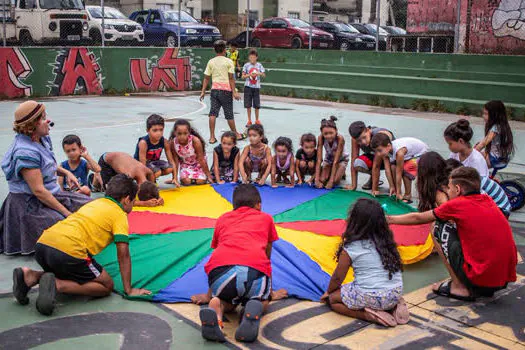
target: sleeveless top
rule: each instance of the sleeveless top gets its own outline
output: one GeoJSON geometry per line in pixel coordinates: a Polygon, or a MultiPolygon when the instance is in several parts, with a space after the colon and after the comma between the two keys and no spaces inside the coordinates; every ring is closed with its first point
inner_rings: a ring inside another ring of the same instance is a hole
{"type": "Polygon", "coordinates": [[[259,167],[261,162],[266,156],[266,148],[269,146],[265,145],[264,146],[263,151],[261,156],[254,155],[251,149],[251,146],[249,146],[249,151],[248,156],[250,159],[252,163],[252,170],[255,172],[259,171],[259,167]]]}
{"type": "MultiPolygon", "coordinates": [[[[371,138],[380,132],[386,131],[392,135],[392,137],[391,141],[394,141],[395,139],[393,132],[385,128],[382,128],[371,126],[368,127],[371,129],[371,138]]],[[[373,154],[376,152],[372,149],[371,145],[365,146],[364,145],[360,146],[360,148],[363,152],[365,154],[373,154]]]]}
{"type": "Polygon", "coordinates": [[[288,171],[290,168],[290,166],[292,154],[290,151],[288,154],[284,165],[281,165],[279,159],[277,155],[276,158],[276,166],[279,171],[284,172],[288,171]]]}
{"type": "Polygon", "coordinates": [[[193,145],[193,135],[189,135],[188,139],[188,143],[186,145],[182,145],[178,143],[176,138],[173,140],[174,144],[175,151],[181,162],[185,164],[192,165],[198,164],[195,149],[193,145]]]}
{"type": "Polygon", "coordinates": [[[146,159],[148,161],[156,161],[160,160],[161,155],[164,148],[165,142],[164,136],[160,140],[156,145],[152,144],[149,135],[147,135],[138,139],[134,156],[135,160],[139,160],[139,144],[141,140],[145,140],[147,144],[146,159]]]}
{"type": "Polygon", "coordinates": [[[231,153],[228,159],[225,158],[223,150],[221,145],[217,145],[214,149],[218,156],[219,168],[225,169],[226,168],[234,168],[234,165],[235,159],[239,152],[239,149],[235,146],[232,148],[231,153]]]}
{"type": "MultiPolygon", "coordinates": [[[[328,141],[324,140],[323,146],[326,152],[326,154],[324,160],[327,164],[333,164],[334,159],[338,146],[338,136],[336,136],[336,138],[330,147],[328,141]]],[[[340,162],[344,161],[348,161],[349,154],[343,149],[343,151],[341,155],[340,162]]]]}

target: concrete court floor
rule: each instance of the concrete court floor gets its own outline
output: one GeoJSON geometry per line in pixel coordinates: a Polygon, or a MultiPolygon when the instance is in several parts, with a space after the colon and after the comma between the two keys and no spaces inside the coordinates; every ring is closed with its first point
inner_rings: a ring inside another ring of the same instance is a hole
{"type": "MultiPolygon", "coordinates": [[[[173,348],[189,348],[220,347],[202,341],[196,328],[191,325],[196,321],[195,313],[184,306],[165,307],[156,304],[126,301],[115,295],[104,300],[91,300],[65,297],[60,300],[60,313],[49,319],[39,316],[34,308],[23,309],[14,304],[10,295],[12,267],[24,264],[36,266],[30,257],[0,257],[0,296],[0,314],[9,316],[0,320],[0,332],[11,330],[0,334],[0,339],[15,341],[13,334],[26,331],[36,334],[50,325],[62,330],[54,337],[33,342],[15,342],[12,348],[30,348],[39,344],[48,343],[39,347],[49,349],[84,348],[95,345],[102,349],[127,348],[139,348],[140,339],[129,339],[130,331],[118,328],[119,320],[127,323],[136,319],[138,324],[131,323],[130,329],[146,324],[150,325],[144,336],[156,340],[149,346],[153,349],[162,348],[167,344],[173,348]],[[84,322],[109,324],[110,331],[85,326],[81,332],[70,325],[72,320],[84,322]],[[122,313],[135,311],[136,315],[122,313]]],[[[163,96],[87,97],[50,99],[45,101],[49,116],[56,123],[51,133],[58,162],[65,159],[60,146],[61,138],[70,133],[78,134],[96,160],[104,151],[123,151],[133,154],[137,138],[145,134],[145,120],[151,113],[158,113],[170,119],[179,117],[188,118],[205,139],[209,137],[207,124],[208,98],[202,103],[193,94],[170,94],[163,96]]],[[[318,133],[321,119],[335,114],[339,119],[338,124],[349,145],[348,125],[354,120],[362,120],[369,124],[390,128],[398,136],[415,136],[427,142],[431,148],[446,156],[448,151],[441,135],[447,124],[458,118],[454,115],[423,113],[403,110],[263,96],[261,115],[270,143],[278,136],[290,136],[296,147],[302,132],[318,133]]],[[[352,333],[367,325],[355,320],[341,329],[336,329],[308,343],[293,341],[298,335],[288,335],[288,341],[272,339],[271,332],[285,332],[292,325],[286,320],[282,329],[276,330],[268,324],[263,333],[265,341],[255,347],[274,347],[309,348],[324,344],[328,347],[352,347],[352,333]]],[[[406,267],[404,276],[406,293],[413,295],[409,301],[416,305],[423,302],[421,295],[428,291],[428,285],[445,277],[445,271],[435,257],[431,256],[423,262],[406,267]]],[[[0,154],[4,154],[12,140],[14,134],[11,129],[12,117],[18,101],[0,102],[0,154]]],[[[512,213],[511,219],[519,249],[523,255],[525,251],[525,212],[512,213]]],[[[525,173],[525,152],[519,149],[508,171],[520,174],[525,173]]],[[[523,145],[525,140],[525,123],[512,122],[516,145],[523,145]]],[[[235,110],[238,127],[244,125],[246,118],[241,102],[235,102],[235,110]]],[[[523,341],[523,330],[518,330],[516,338],[506,337],[504,344],[513,346],[523,341]]],[[[482,120],[474,117],[475,140],[481,139],[483,134],[482,120]]],[[[399,341],[398,336],[393,344],[386,335],[382,347],[410,345],[399,341]]],[[[7,183],[0,179],[0,200],[7,196],[7,183]]],[[[217,136],[228,128],[223,118],[217,122],[217,136]]],[[[431,308],[423,308],[415,314],[437,312],[431,308]]],[[[295,308],[297,301],[288,301],[284,308],[295,308]]],[[[164,136],[170,135],[172,123],[168,122],[164,136]]],[[[466,341],[465,347],[477,347],[478,343],[466,341]]],[[[442,335],[433,338],[432,345],[438,345],[442,335]]],[[[210,161],[212,147],[208,145],[207,152],[210,161]]],[[[518,284],[516,290],[523,294],[522,284],[518,284]]],[[[281,306],[275,306],[275,315],[279,314],[281,306]]],[[[522,264],[519,273],[525,274],[522,264]]],[[[516,325],[505,325],[513,330],[516,325]]],[[[360,185],[366,180],[362,175],[360,185]]],[[[243,140],[241,147],[248,144],[243,140]]],[[[0,349],[4,348],[0,340],[0,349]]]]}

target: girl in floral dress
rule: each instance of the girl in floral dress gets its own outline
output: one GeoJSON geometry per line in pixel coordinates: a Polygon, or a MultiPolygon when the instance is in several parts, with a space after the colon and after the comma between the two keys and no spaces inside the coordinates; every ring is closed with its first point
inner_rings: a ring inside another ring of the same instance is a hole
{"type": "Polygon", "coordinates": [[[205,142],[198,132],[193,129],[188,121],[183,119],[179,119],[175,123],[170,137],[172,153],[176,155],[175,160],[175,169],[179,174],[181,185],[204,184],[208,181],[213,184],[212,177],[205,158],[205,142]]]}

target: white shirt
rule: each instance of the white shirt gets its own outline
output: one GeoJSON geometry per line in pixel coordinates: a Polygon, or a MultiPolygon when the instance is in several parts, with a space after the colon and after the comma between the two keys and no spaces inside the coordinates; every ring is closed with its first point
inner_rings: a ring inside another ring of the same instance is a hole
{"type": "Polygon", "coordinates": [[[393,164],[396,160],[396,155],[399,150],[406,147],[407,151],[404,157],[405,161],[413,158],[417,158],[424,154],[424,153],[428,152],[429,148],[424,142],[418,139],[410,137],[403,137],[392,141],[392,153],[390,156],[390,160],[393,164]]]}
{"type": "Polygon", "coordinates": [[[471,153],[465,160],[461,161],[458,153],[450,153],[449,158],[451,158],[460,161],[464,166],[469,167],[475,168],[478,172],[481,177],[489,177],[489,170],[485,159],[481,153],[474,148],[471,153]]]}

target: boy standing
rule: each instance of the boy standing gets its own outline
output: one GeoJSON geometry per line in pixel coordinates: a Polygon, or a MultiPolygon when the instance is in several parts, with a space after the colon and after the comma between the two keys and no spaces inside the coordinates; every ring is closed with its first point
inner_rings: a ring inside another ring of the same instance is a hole
{"type": "Polygon", "coordinates": [[[107,272],[92,257],[100,252],[112,242],[116,243],[118,258],[124,290],[127,295],[139,295],[150,294],[148,290],[131,288],[131,263],[128,242],[128,225],[127,214],[131,212],[138,189],[136,182],[128,176],[121,174],[114,177],[107,186],[106,197],[95,200],[83,206],[76,212],[43,232],[35,247],[35,258],[44,271],[35,271],[26,267],[13,269],[13,292],[16,299],[20,304],[25,305],[29,303],[27,295],[32,287],[39,284],[39,293],[36,303],[37,310],[44,315],[51,315],[54,309],[56,293],[62,293],[100,297],[108,296],[113,291],[113,281],[107,272]]]}
{"type": "Polygon", "coordinates": [[[214,49],[216,53],[216,57],[211,59],[207,64],[204,74],[204,78],[200,98],[201,102],[204,98],[206,90],[211,77],[212,83],[212,87],[210,97],[211,108],[210,106],[209,120],[210,136],[209,143],[214,145],[217,141],[215,134],[215,129],[216,119],[222,107],[226,119],[231,130],[237,134],[238,141],[244,139],[242,135],[238,133],[235,124],[233,108],[233,98],[239,101],[240,97],[235,88],[235,68],[232,60],[226,57],[226,41],[219,40],[214,43],[214,49]]]}
{"type": "MultiPolygon", "coordinates": [[[[231,59],[234,65],[234,68],[236,73],[240,71],[240,66],[238,58],[239,54],[237,43],[233,42],[230,44],[230,48],[227,52],[227,57],[231,59]]],[[[237,76],[237,74],[234,75],[237,76]]]]}
{"type": "Polygon", "coordinates": [[[100,173],[101,169],[97,163],[89,154],[85,146],[83,146],[79,137],[75,135],[67,135],[62,142],[63,149],[69,159],[61,163],[61,166],[72,173],[77,179],[80,185],[80,188],[71,188],[64,182],[65,178],[62,176],[58,178],[59,184],[64,190],[73,191],[77,191],[85,195],[90,196],[91,192],[88,179],[89,171],[92,171],[97,174],[100,173]]]}
{"type": "Polygon", "coordinates": [[[474,301],[477,296],[492,296],[495,291],[506,288],[507,283],[516,281],[517,252],[510,225],[503,214],[489,196],[480,193],[481,178],[475,168],[463,167],[455,170],[450,175],[447,194],[450,200],[433,210],[421,213],[414,213],[397,216],[388,216],[389,224],[411,225],[428,223],[438,220],[433,234],[434,244],[450,275],[451,280],[433,286],[433,292],[438,295],[465,301],[474,301]],[[453,221],[455,226],[447,222],[453,221]]]}
{"type": "MultiPolygon", "coordinates": [[[[402,201],[408,204],[412,203],[411,197],[412,185],[412,181],[417,177],[417,172],[418,158],[429,150],[428,146],[422,141],[418,139],[409,137],[401,138],[392,141],[388,135],[384,133],[377,133],[371,140],[371,145],[377,156],[383,159],[386,174],[390,187],[390,195],[396,194],[397,199],[402,201]],[[406,193],[402,196],[402,182],[404,185],[406,193]]],[[[373,196],[379,194],[379,191],[372,191],[373,196]]]]}
{"type": "MultiPolygon", "coordinates": [[[[155,178],[173,173],[173,165],[174,163],[170,149],[169,142],[163,137],[165,124],[164,118],[157,114],[153,114],[147,118],[147,135],[139,138],[136,148],[134,158],[151,169],[154,174],[155,178]],[[168,162],[160,159],[163,150],[165,151],[168,162]]],[[[172,179],[165,182],[168,183],[174,183],[172,179]]]]}
{"type": "Polygon", "coordinates": [[[356,190],[358,182],[358,173],[360,172],[371,175],[368,181],[362,187],[363,190],[370,190],[377,192],[379,186],[383,184],[380,180],[380,170],[385,168],[382,157],[375,157],[375,152],[371,146],[371,141],[372,137],[379,133],[383,133],[389,137],[391,141],[395,140],[393,133],[388,129],[370,126],[367,127],[363,121],[355,121],[349,127],[349,132],[352,138],[351,169],[352,183],[349,189],[356,190]],[[358,154],[362,151],[363,154],[358,154]]]}
{"type": "Polygon", "coordinates": [[[260,89],[261,85],[260,83],[261,77],[265,77],[265,70],[261,63],[257,62],[258,58],[258,52],[253,48],[249,53],[249,61],[244,66],[242,72],[242,79],[245,79],[244,98],[244,105],[247,110],[248,120],[246,127],[252,125],[251,112],[252,105],[255,111],[256,124],[261,124],[259,119],[260,99],[260,89]]]}
{"type": "Polygon", "coordinates": [[[252,342],[257,339],[260,319],[269,302],[271,290],[271,264],[270,259],[272,248],[272,244],[278,237],[272,217],[265,213],[261,213],[261,197],[256,187],[250,184],[241,184],[234,190],[233,197],[234,210],[221,216],[217,221],[211,245],[214,251],[205,267],[212,296],[209,307],[200,311],[200,317],[202,324],[202,335],[205,339],[215,341],[225,341],[224,335],[221,330],[223,314],[233,310],[240,304],[245,305],[245,310],[235,336],[238,341],[252,342]]]}

